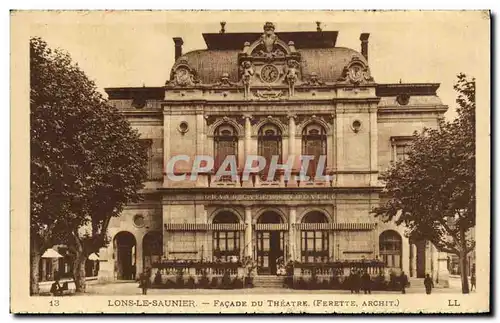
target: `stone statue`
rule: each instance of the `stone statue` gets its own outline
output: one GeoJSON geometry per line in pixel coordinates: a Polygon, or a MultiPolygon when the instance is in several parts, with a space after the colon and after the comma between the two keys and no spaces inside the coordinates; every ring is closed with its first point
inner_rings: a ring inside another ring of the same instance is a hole
{"type": "Polygon", "coordinates": [[[244,86],[244,93],[246,99],[250,96],[250,88],[251,78],[252,78],[254,74],[254,70],[252,65],[250,61],[243,61],[241,65],[241,76],[242,82],[244,86]]]}
{"type": "Polygon", "coordinates": [[[297,82],[298,78],[298,64],[296,60],[289,60],[288,59],[286,68],[285,81],[288,83],[289,87],[289,95],[292,96],[294,95],[294,91],[295,83],[297,82]]]}

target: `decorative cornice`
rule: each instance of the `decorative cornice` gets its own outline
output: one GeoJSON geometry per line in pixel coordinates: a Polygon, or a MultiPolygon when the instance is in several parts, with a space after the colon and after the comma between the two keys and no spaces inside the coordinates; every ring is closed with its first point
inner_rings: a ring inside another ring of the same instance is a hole
{"type": "Polygon", "coordinates": [[[440,85],[439,83],[406,83],[408,84],[400,83],[393,84],[378,84],[376,87],[376,95],[380,97],[385,96],[396,96],[401,94],[410,95],[436,95],[436,92],[440,85]]]}

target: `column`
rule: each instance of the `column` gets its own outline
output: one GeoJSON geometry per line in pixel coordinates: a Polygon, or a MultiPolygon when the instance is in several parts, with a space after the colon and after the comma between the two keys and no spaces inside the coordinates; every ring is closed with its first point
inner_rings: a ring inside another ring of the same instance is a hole
{"type": "Polygon", "coordinates": [[[289,137],[288,146],[288,156],[296,155],[295,154],[295,141],[296,125],[295,121],[296,115],[290,114],[288,116],[288,122],[289,120],[288,127],[288,133],[289,137]]]}
{"type": "Polygon", "coordinates": [[[434,280],[435,281],[438,275],[438,252],[435,246],[431,243],[430,247],[431,257],[431,276],[434,280]]]}
{"type": "Polygon", "coordinates": [[[135,273],[136,279],[138,278],[145,268],[142,266],[144,266],[143,251],[143,235],[139,233],[139,236],[136,236],[135,264],[136,271],[135,273]]]}
{"type": "Polygon", "coordinates": [[[293,114],[289,114],[288,117],[288,152],[286,160],[283,162],[287,162],[290,157],[293,156],[292,169],[292,173],[290,177],[288,182],[288,186],[292,186],[296,185],[296,181],[294,179],[293,181],[294,177],[293,172],[298,169],[298,165],[296,163],[298,160],[297,156],[295,156],[295,146],[296,128],[296,124],[295,120],[297,116],[293,114]]]}
{"type": "MultiPolygon", "coordinates": [[[[244,117],[244,153],[243,160],[241,166],[242,168],[245,167],[246,161],[248,157],[251,153],[251,140],[252,130],[251,119],[252,119],[251,115],[247,115],[242,116],[244,117]]],[[[253,186],[251,178],[251,173],[248,181],[243,182],[243,186],[246,187],[251,187],[253,186]]]]}
{"type": "MultiPolygon", "coordinates": [[[[338,103],[337,105],[334,132],[335,130],[335,145],[334,143],[335,149],[335,169],[338,171],[344,171],[344,138],[343,129],[344,125],[343,124],[345,119],[344,115],[345,109],[343,103],[338,103]]],[[[334,182],[336,186],[342,186],[343,184],[342,175],[336,174],[334,182]]]]}
{"type": "Polygon", "coordinates": [[[416,244],[412,243],[410,246],[411,250],[411,276],[413,277],[417,277],[417,248],[416,244]]]}
{"type": "Polygon", "coordinates": [[[291,259],[295,261],[299,260],[297,255],[296,244],[296,232],[295,228],[296,220],[296,210],[295,206],[290,206],[289,211],[289,247],[290,259],[291,259]]]}
{"type": "Polygon", "coordinates": [[[449,288],[449,274],[447,266],[448,264],[448,254],[444,252],[438,252],[437,267],[438,265],[437,272],[437,276],[434,280],[436,284],[445,288],[449,288]]]}
{"type": "Polygon", "coordinates": [[[251,118],[253,118],[249,115],[244,115],[245,123],[245,127],[244,129],[245,133],[244,142],[245,158],[250,154],[251,148],[250,150],[251,140],[251,130],[252,132],[251,125],[251,118]]]}
{"type": "Polygon", "coordinates": [[[250,257],[252,257],[252,245],[253,247],[252,240],[252,218],[251,209],[248,205],[246,208],[245,206],[245,222],[246,226],[245,231],[245,256],[250,257]]]}
{"type": "Polygon", "coordinates": [[[168,178],[166,174],[166,166],[168,161],[170,157],[170,148],[169,150],[170,145],[169,141],[170,135],[170,111],[167,111],[167,107],[166,107],[163,113],[163,187],[168,187],[169,183],[168,182],[168,178]]]}
{"type": "MultiPolygon", "coordinates": [[[[369,110],[370,126],[370,170],[373,172],[378,171],[378,137],[377,114],[377,105],[372,105],[369,110]]],[[[378,173],[370,173],[370,186],[376,186],[378,181],[378,173]]]]}
{"type": "MultiPolygon", "coordinates": [[[[206,127],[206,120],[203,114],[203,109],[197,106],[196,113],[196,155],[205,155],[205,141],[206,135],[205,131],[206,127]]],[[[197,184],[196,186],[203,187],[207,187],[209,183],[208,182],[208,176],[205,174],[201,175],[198,175],[196,180],[197,184]]],[[[194,159],[194,155],[190,157],[194,159]]]]}

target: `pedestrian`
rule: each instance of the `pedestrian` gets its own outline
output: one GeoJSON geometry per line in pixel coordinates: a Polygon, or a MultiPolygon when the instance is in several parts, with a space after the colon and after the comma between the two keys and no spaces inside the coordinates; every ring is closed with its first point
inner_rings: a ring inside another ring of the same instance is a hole
{"type": "Polygon", "coordinates": [[[406,294],[406,290],[405,290],[409,283],[409,281],[407,275],[403,272],[401,274],[400,278],[401,290],[402,294],[406,294]]]}
{"type": "Polygon", "coordinates": [[[476,277],[475,272],[472,272],[471,275],[471,279],[470,277],[471,283],[471,291],[475,289],[476,289],[476,277]]]}
{"type": "Polygon", "coordinates": [[[142,294],[145,295],[147,295],[147,290],[150,286],[150,274],[149,270],[145,270],[140,276],[140,282],[139,286],[142,290],[142,294]]]}
{"type": "Polygon", "coordinates": [[[429,274],[426,274],[426,276],[424,280],[424,287],[425,285],[426,294],[431,294],[432,288],[434,288],[433,280],[431,278],[429,274]]]}
{"type": "Polygon", "coordinates": [[[348,282],[349,288],[351,292],[352,295],[355,291],[355,280],[353,271],[351,271],[349,276],[348,278],[348,282]]]}
{"type": "Polygon", "coordinates": [[[59,278],[57,277],[56,276],[55,281],[51,286],[50,293],[54,296],[62,296],[63,292],[63,288],[60,284],[59,278]]]}
{"type": "Polygon", "coordinates": [[[364,294],[371,294],[371,285],[372,283],[371,278],[367,271],[365,271],[362,276],[361,279],[362,288],[364,292],[364,294]]]}
{"type": "Polygon", "coordinates": [[[354,274],[354,285],[355,293],[358,294],[360,293],[361,285],[361,278],[358,270],[354,274]]]}

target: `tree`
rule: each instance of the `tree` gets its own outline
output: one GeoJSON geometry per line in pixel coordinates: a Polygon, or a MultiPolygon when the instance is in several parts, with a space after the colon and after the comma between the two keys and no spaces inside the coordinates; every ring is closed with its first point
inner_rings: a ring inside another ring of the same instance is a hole
{"type": "Polygon", "coordinates": [[[458,95],[456,100],[458,117],[450,122],[440,120],[438,129],[425,129],[420,133],[414,133],[411,149],[408,154],[408,159],[396,163],[383,174],[383,178],[386,183],[385,194],[386,202],[371,211],[376,216],[382,217],[384,221],[395,221],[396,225],[404,224],[407,228],[407,233],[411,238],[429,240],[441,251],[456,254],[460,258],[463,294],[469,292],[467,276],[467,254],[475,248],[475,242],[469,232],[475,226],[476,212],[475,206],[476,198],[475,173],[475,79],[470,79],[464,74],[459,74],[457,82],[454,87],[458,95]]]}
{"type": "Polygon", "coordinates": [[[68,54],[59,50],[52,51],[42,39],[33,37],[30,41],[31,123],[31,236],[32,286],[36,277],[38,263],[35,257],[49,245],[65,243],[74,255],[74,277],[77,291],[85,291],[85,263],[88,256],[108,244],[107,229],[111,218],[119,215],[127,203],[134,203],[141,199],[140,190],[146,177],[147,154],[138,134],[116,108],[110,106],[97,90],[95,85],[71,59],[68,54]]]}

